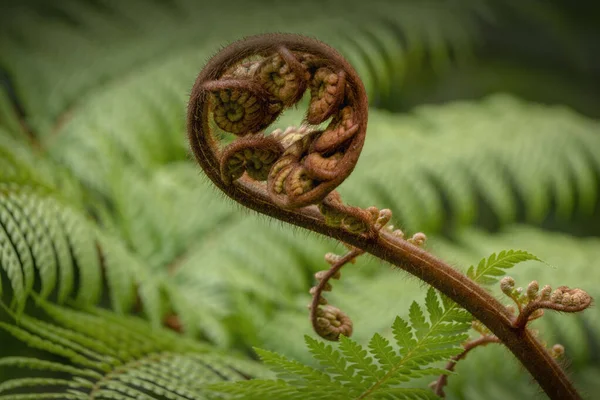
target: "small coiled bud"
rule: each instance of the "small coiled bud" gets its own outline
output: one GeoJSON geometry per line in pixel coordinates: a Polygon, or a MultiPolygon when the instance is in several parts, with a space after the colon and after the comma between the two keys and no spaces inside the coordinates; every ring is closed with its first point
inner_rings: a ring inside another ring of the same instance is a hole
{"type": "Polygon", "coordinates": [[[332,265],[338,262],[341,258],[341,256],[333,253],[326,253],[325,256],[325,260],[328,264],[332,265]]]}
{"type": "Polygon", "coordinates": [[[411,243],[417,246],[422,246],[425,242],[427,238],[425,234],[421,232],[416,232],[408,241],[411,243]]]}
{"type": "Polygon", "coordinates": [[[514,288],[515,282],[513,278],[509,276],[505,276],[507,277],[502,278],[500,282],[500,287],[503,293],[507,295],[508,296],[512,296],[512,293],[514,288]]]}
{"type": "Polygon", "coordinates": [[[539,300],[542,301],[549,301],[552,291],[552,289],[550,285],[545,285],[541,290],[539,294],[539,300]]]}
{"type": "Polygon", "coordinates": [[[350,318],[346,314],[336,307],[329,305],[325,305],[325,306],[317,310],[317,333],[322,337],[329,340],[336,341],[338,340],[340,335],[343,335],[347,337],[351,336],[353,331],[353,324],[350,318]]]}
{"type": "Polygon", "coordinates": [[[323,271],[318,271],[318,272],[314,274],[315,279],[320,282],[326,275],[328,271],[329,270],[321,270],[323,271]]]}
{"type": "Polygon", "coordinates": [[[562,289],[558,288],[550,295],[550,301],[553,303],[558,304],[562,304],[563,297],[563,293],[562,289]]]}
{"type": "Polygon", "coordinates": [[[559,358],[563,356],[565,352],[565,349],[563,345],[559,344],[554,344],[550,351],[551,356],[556,359],[557,358],[559,358]]]}
{"type": "Polygon", "coordinates": [[[527,288],[526,293],[529,300],[534,300],[537,296],[539,290],[539,286],[538,282],[534,280],[535,281],[530,282],[527,288]]]}
{"type": "Polygon", "coordinates": [[[404,232],[400,229],[396,229],[392,231],[392,234],[397,237],[401,239],[403,239],[405,237],[404,232]]]}
{"type": "Polygon", "coordinates": [[[328,68],[324,67],[318,69],[315,73],[309,84],[311,95],[311,99],[307,116],[308,122],[312,124],[318,124],[329,118],[342,100],[346,82],[346,75],[344,71],[334,72],[328,68]]]}
{"type": "Polygon", "coordinates": [[[379,214],[376,220],[376,228],[380,229],[385,226],[386,226],[389,221],[391,220],[392,216],[392,211],[388,209],[383,209],[379,211],[379,214]]]}
{"type": "Polygon", "coordinates": [[[590,296],[585,292],[579,289],[574,289],[572,294],[571,297],[571,304],[569,305],[577,307],[582,305],[588,302],[590,302],[590,296]]]}

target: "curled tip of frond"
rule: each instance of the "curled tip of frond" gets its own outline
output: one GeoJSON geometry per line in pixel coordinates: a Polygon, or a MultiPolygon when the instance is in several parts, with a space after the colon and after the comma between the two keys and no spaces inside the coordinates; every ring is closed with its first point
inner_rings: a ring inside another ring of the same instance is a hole
{"type": "Polygon", "coordinates": [[[513,326],[523,330],[528,323],[543,316],[545,309],[573,313],[582,311],[589,307],[592,302],[592,298],[588,293],[581,289],[577,288],[570,288],[566,286],[561,286],[554,290],[547,284],[540,291],[538,281],[533,281],[529,283],[525,291],[521,288],[514,289],[514,280],[510,277],[505,277],[500,281],[500,285],[503,292],[514,301],[519,310],[519,314],[513,326]]]}
{"type": "Polygon", "coordinates": [[[327,340],[335,341],[339,340],[340,335],[343,335],[347,337],[351,336],[353,331],[353,324],[350,318],[342,311],[338,308],[330,305],[325,305],[316,311],[317,314],[315,330],[318,335],[327,340]]]}
{"type": "Polygon", "coordinates": [[[252,81],[244,79],[224,79],[219,81],[209,81],[204,83],[202,88],[212,94],[211,99],[213,110],[213,118],[217,126],[225,131],[241,136],[257,132],[266,127],[276,119],[282,108],[270,105],[268,101],[268,95],[261,86],[252,81]]]}
{"type": "Polygon", "coordinates": [[[422,246],[425,242],[427,239],[427,238],[425,234],[421,232],[417,232],[409,239],[407,240],[411,243],[417,246],[422,246]]]}
{"type": "Polygon", "coordinates": [[[395,229],[394,225],[390,225],[392,224],[388,225],[387,224],[386,228],[391,234],[401,239],[404,239],[405,236],[403,231],[400,229],[395,229]]]}
{"type": "Polygon", "coordinates": [[[565,349],[563,345],[559,344],[555,344],[550,350],[550,355],[554,358],[560,358],[564,355],[565,351],[565,349]]]}
{"type": "Polygon", "coordinates": [[[526,293],[528,298],[528,299],[533,300],[537,297],[539,289],[539,285],[537,281],[531,281],[527,287],[526,293]]]}
{"type": "Polygon", "coordinates": [[[388,223],[391,219],[392,215],[392,211],[388,209],[383,209],[379,211],[376,221],[376,227],[380,229],[388,224],[388,223]]]}
{"type": "MultiPolygon", "coordinates": [[[[551,308],[559,311],[570,312],[578,312],[590,307],[593,298],[586,292],[578,288],[571,289],[565,286],[561,286],[552,293],[550,297],[550,302],[556,306],[554,307],[548,306],[544,308],[551,308]]],[[[542,301],[543,304],[548,303],[542,301]]]]}
{"type": "MultiPolygon", "coordinates": [[[[335,50],[316,40],[292,34],[270,34],[251,37],[228,46],[212,58],[200,73],[193,88],[188,113],[188,128],[190,141],[197,160],[217,186],[229,185],[244,176],[245,196],[249,195],[248,190],[259,197],[264,194],[265,185],[259,182],[266,181],[267,195],[273,204],[283,209],[296,209],[319,203],[348,177],[356,165],[365,140],[368,109],[367,99],[362,82],[350,64],[335,50]],[[282,150],[252,155],[250,148],[224,163],[219,145],[220,135],[214,127],[238,136],[233,143],[246,136],[253,136],[277,142],[282,150]],[[265,137],[264,130],[275,121],[282,112],[298,103],[308,89],[310,100],[304,124],[301,128],[290,127],[284,131],[278,130],[265,137]],[[219,163],[222,167],[222,173],[216,174],[214,170],[219,163]],[[327,121],[327,125],[323,130],[314,126],[327,121]]],[[[341,221],[339,225],[354,233],[367,231],[362,216],[351,215],[346,221],[341,221]]],[[[234,188],[226,188],[226,192],[239,201],[244,200],[234,188]]]]}
{"type": "Polygon", "coordinates": [[[232,143],[225,147],[222,153],[220,163],[222,180],[227,184],[239,178],[245,173],[250,177],[258,181],[263,181],[267,180],[269,172],[275,161],[279,158],[283,151],[282,146],[274,139],[269,137],[255,136],[247,136],[232,143]]]}
{"type": "Polygon", "coordinates": [[[338,340],[340,334],[350,337],[352,330],[352,322],[348,316],[339,309],[328,304],[327,300],[323,296],[323,292],[332,291],[332,286],[328,281],[331,279],[339,279],[341,275],[340,270],[344,265],[350,262],[354,262],[355,258],[364,253],[362,250],[352,247],[350,251],[343,256],[339,256],[328,252],[324,258],[332,265],[329,270],[320,271],[314,274],[318,284],[310,289],[310,293],[313,299],[311,303],[308,307],[310,311],[310,319],[314,329],[322,338],[330,340],[338,340]]]}
{"type": "Polygon", "coordinates": [[[541,290],[539,294],[538,298],[543,301],[546,301],[550,300],[552,289],[550,285],[545,285],[541,290]]]}
{"type": "Polygon", "coordinates": [[[502,278],[500,282],[500,285],[502,292],[509,296],[510,296],[514,288],[515,282],[513,278],[509,276],[505,276],[507,277],[502,278]]]}
{"type": "MultiPolygon", "coordinates": [[[[334,253],[326,253],[324,259],[325,257],[325,261],[329,264],[332,265],[338,262],[343,257],[334,253]]],[[[316,279],[320,280],[322,279],[318,278],[316,279]]]]}

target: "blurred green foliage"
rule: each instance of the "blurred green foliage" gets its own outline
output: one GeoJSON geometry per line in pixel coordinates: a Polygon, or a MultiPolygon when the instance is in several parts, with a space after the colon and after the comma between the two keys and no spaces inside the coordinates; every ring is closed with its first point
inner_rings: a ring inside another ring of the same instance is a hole
{"type": "MultiPolygon", "coordinates": [[[[125,362],[165,352],[184,353],[173,372],[194,370],[193,376],[205,376],[207,382],[259,373],[261,367],[248,363],[235,376],[206,373],[206,365],[226,369],[256,357],[251,348],[256,346],[311,363],[302,335],[311,334],[306,311],[313,273],[324,268],[323,254],[343,250],[343,246],[244,211],[213,189],[190,158],[185,136],[185,106],[193,81],[206,60],[226,43],[249,34],[274,31],[296,32],[316,37],[339,49],[362,76],[371,100],[367,141],[356,171],[339,189],[348,204],[393,209],[393,223],[408,232],[426,231],[429,249],[462,270],[490,253],[512,248],[530,251],[557,268],[529,263],[510,272],[522,286],[534,278],[542,284],[578,286],[598,297],[600,246],[600,34],[593,2],[457,0],[288,1],[98,0],[13,0],[0,5],[0,279],[3,307],[0,317],[3,326],[17,327],[20,314],[39,322],[25,330],[49,343],[43,346],[26,346],[33,341],[0,329],[0,356],[37,357],[66,365],[81,365],[48,345],[61,340],[46,334],[54,327],[71,340],[60,344],[87,358],[86,348],[125,362]],[[104,321],[134,346],[115,346],[110,327],[94,336],[82,324],[68,325],[60,316],[104,321]],[[183,328],[186,344],[173,345],[180,338],[160,327],[175,314],[183,328]]],[[[353,339],[364,345],[375,332],[389,338],[391,323],[396,315],[406,316],[411,301],[422,298],[426,290],[420,282],[365,256],[346,269],[330,298],[353,318],[356,327],[353,339]]],[[[491,346],[472,353],[450,380],[448,398],[467,399],[529,398],[538,392],[507,352],[491,346]]],[[[570,373],[585,395],[599,391],[600,313],[594,307],[582,316],[548,316],[538,323],[544,340],[565,344],[570,373]]],[[[0,382],[33,374],[0,361],[0,382]]],[[[111,390],[125,398],[140,382],[123,378],[111,390]]],[[[300,124],[303,110],[290,110],[278,122],[279,126],[300,124]]],[[[40,390],[63,390],[65,385],[28,381],[40,390]]],[[[170,398],[155,387],[141,391],[157,398],[170,398]]]]}

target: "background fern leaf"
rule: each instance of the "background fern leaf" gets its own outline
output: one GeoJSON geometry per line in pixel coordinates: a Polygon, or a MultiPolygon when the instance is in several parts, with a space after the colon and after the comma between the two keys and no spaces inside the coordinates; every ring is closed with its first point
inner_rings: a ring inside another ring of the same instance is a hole
{"type": "Polygon", "coordinates": [[[148,324],[143,321],[91,309],[87,312],[70,310],[39,300],[39,306],[54,321],[50,324],[23,314],[12,324],[0,323],[0,327],[29,345],[42,351],[39,358],[11,357],[0,359],[0,368],[24,368],[51,375],[11,379],[0,384],[0,398],[6,399],[35,398],[88,398],[92,395],[97,398],[107,398],[192,399],[208,398],[202,386],[212,382],[244,379],[255,374],[264,376],[264,371],[257,364],[223,354],[194,342],[179,338],[174,333],[164,330],[150,330],[148,324]],[[74,367],[46,359],[56,354],[70,360],[74,367]],[[51,374],[60,374],[56,378],[51,374]]]}

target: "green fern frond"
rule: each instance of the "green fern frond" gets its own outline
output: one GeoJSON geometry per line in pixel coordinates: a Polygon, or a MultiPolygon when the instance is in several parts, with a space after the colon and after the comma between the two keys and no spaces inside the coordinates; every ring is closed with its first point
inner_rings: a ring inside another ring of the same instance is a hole
{"type": "Polygon", "coordinates": [[[510,250],[506,251],[503,251],[496,255],[495,253],[488,258],[480,261],[475,270],[474,266],[468,267],[467,276],[477,282],[484,285],[490,285],[495,283],[498,281],[499,277],[505,275],[505,270],[513,267],[518,263],[525,261],[532,260],[541,261],[538,257],[525,251],[517,250],[510,250]]]}
{"type": "Polygon", "coordinates": [[[52,321],[47,322],[23,314],[12,323],[0,322],[0,328],[43,354],[40,358],[26,357],[16,355],[0,358],[0,368],[23,368],[31,371],[31,376],[11,379],[0,384],[0,399],[7,400],[26,398],[36,399],[53,398],[104,398],[125,399],[134,398],[157,399],[200,399],[209,398],[203,388],[206,384],[221,381],[240,380],[255,375],[263,376],[265,372],[258,364],[243,359],[225,355],[205,345],[185,339],[165,329],[152,329],[146,322],[130,317],[121,316],[100,310],[76,311],[39,300],[39,306],[52,321]],[[61,356],[63,361],[59,362],[45,359],[52,356],[61,356]]]}
{"type": "Polygon", "coordinates": [[[261,350],[257,351],[263,362],[277,374],[279,381],[261,381],[241,382],[230,385],[219,384],[210,387],[220,394],[227,394],[234,398],[258,398],[268,395],[266,391],[278,387],[282,399],[297,398],[303,394],[305,398],[324,399],[428,399],[437,397],[429,390],[404,387],[407,382],[424,376],[445,373],[443,369],[431,367],[434,363],[447,359],[461,352],[460,344],[469,337],[465,332],[470,328],[470,318],[466,312],[461,312],[449,299],[441,302],[433,289],[429,289],[426,298],[427,318],[420,305],[413,301],[410,309],[409,322],[397,316],[392,328],[398,350],[394,350],[388,341],[379,334],[373,336],[367,349],[350,338],[342,337],[338,349],[305,335],[306,344],[310,353],[321,364],[319,369],[289,359],[276,353],[261,350]]]}
{"type": "Polygon", "coordinates": [[[132,255],[114,235],[103,230],[87,218],[81,204],[81,191],[68,175],[63,175],[42,159],[36,159],[25,146],[5,136],[0,136],[0,152],[3,156],[0,166],[0,266],[7,278],[4,282],[0,281],[0,293],[10,290],[14,310],[21,312],[30,294],[35,293],[42,298],[51,298],[59,304],[73,298],[82,306],[96,304],[102,296],[106,284],[113,308],[119,312],[129,311],[135,302],[135,286],[143,286],[140,295],[146,313],[156,325],[160,325],[164,311],[164,299],[159,295],[166,283],[157,276],[150,275],[138,256],[132,255]]]}

